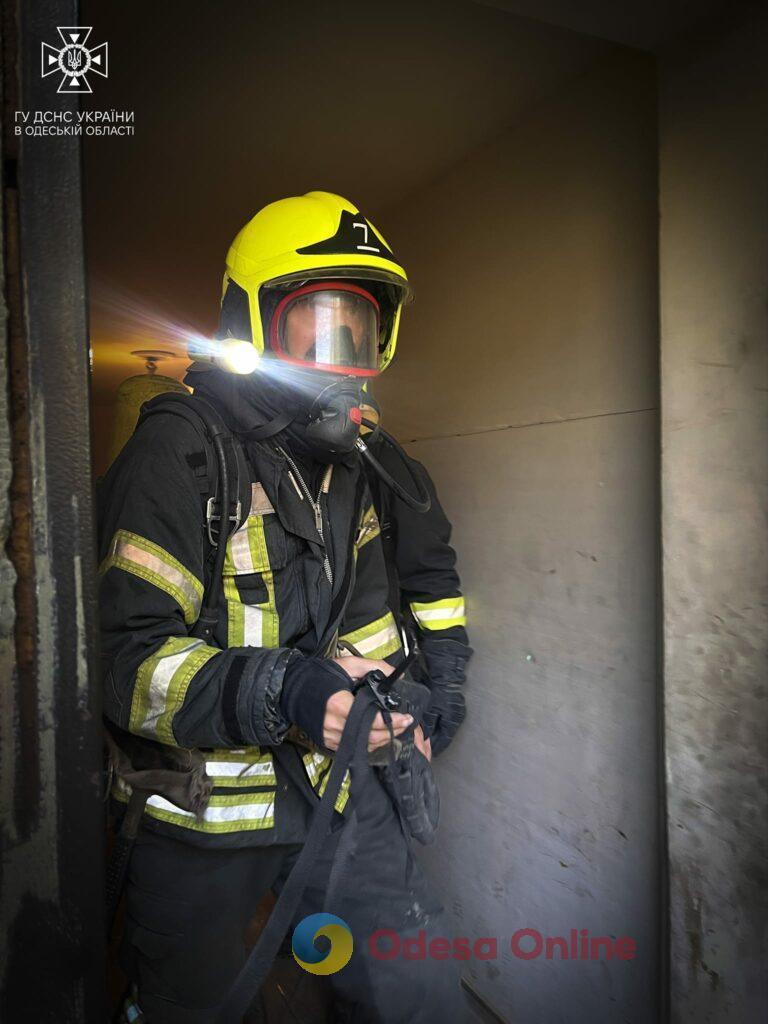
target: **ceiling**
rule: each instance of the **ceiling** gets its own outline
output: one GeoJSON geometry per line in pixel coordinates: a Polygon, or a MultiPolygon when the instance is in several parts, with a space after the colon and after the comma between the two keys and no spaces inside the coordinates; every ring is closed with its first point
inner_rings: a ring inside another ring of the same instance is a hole
{"type": "Polygon", "coordinates": [[[386,232],[386,212],[508,127],[518,115],[615,48],[607,42],[511,16],[501,9],[464,0],[395,0],[385,4],[357,0],[258,2],[125,3],[121,0],[85,0],[81,13],[96,42],[110,42],[110,79],[97,81],[84,107],[135,110],[135,137],[86,139],[85,168],[86,244],[93,302],[91,323],[95,401],[108,402],[121,380],[144,367],[130,350],[158,347],[178,351],[178,358],[162,365],[160,371],[178,375],[186,363],[177,323],[208,333],[214,327],[225,248],[243,222],[267,201],[321,187],[348,195],[386,232]]]}
{"type": "Polygon", "coordinates": [[[689,31],[691,26],[711,17],[722,9],[742,5],[741,0],[676,0],[585,0],[575,3],[571,0],[476,0],[476,2],[507,11],[513,14],[645,50],[660,51],[680,34],[689,31]]]}

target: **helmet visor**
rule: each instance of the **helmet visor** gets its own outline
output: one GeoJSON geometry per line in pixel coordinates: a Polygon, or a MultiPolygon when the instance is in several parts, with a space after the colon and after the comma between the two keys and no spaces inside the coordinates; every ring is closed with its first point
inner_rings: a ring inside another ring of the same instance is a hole
{"type": "Polygon", "coordinates": [[[310,368],[359,376],[370,376],[379,372],[379,306],[373,295],[357,285],[342,281],[323,281],[307,285],[289,293],[278,304],[273,314],[270,327],[270,338],[272,350],[278,358],[310,368]]]}

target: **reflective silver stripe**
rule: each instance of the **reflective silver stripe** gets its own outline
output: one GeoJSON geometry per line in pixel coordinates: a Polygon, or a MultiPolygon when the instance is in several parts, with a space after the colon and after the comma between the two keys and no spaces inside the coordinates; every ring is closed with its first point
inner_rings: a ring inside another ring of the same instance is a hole
{"type": "Polygon", "coordinates": [[[419,621],[425,622],[440,619],[445,619],[460,618],[464,616],[464,607],[463,606],[452,609],[437,609],[425,611],[421,611],[414,613],[419,621]]]}
{"type": "MultiPolygon", "coordinates": [[[[146,813],[155,818],[190,830],[215,834],[220,833],[267,829],[274,826],[275,789],[254,792],[218,794],[211,795],[208,806],[200,817],[178,806],[159,794],[152,794],[147,802],[146,813]]],[[[124,802],[130,799],[132,788],[120,778],[116,776],[111,795],[124,802]]],[[[274,784],[274,775],[264,781],[274,784]]]]}
{"type": "Polygon", "coordinates": [[[340,640],[346,641],[362,656],[366,656],[370,658],[384,658],[398,651],[401,647],[401,641],[391,612],[386,612],[383,616],[351,632],[342,634],[340,640]]]}
{"type": "Polygon", "coordinates": [[[256,571],[253,562],[248,531],[248,520],[245,524],[237,530],[230,540],[228,554],[236,573],[252,573],[256,571]]]}
{"type": "Polygon", "coordinates": [[[400,642],[398,633],[394,623],[390,623],[374,634],[370,636],[355,642],[355,646],[361,656],[367,656],[378,649],[394,643],[399,646],[400,642]]]}
{"type": "Polygon", "coordinates": [[[132,792],[132,787],[124,781],[120,775],[113,773],[113,791],[117,791],[117,794],[121,794],[128,798],[132,792]]]}
{"type": "Polygon", "coordinates": [[[410,606],[416,620],[424,629],[438,630],[460,625],[466,625],[466,618],[464,597],[460,597],[439,599],[433,602],[412,602],[410,606]]]}
{"type": "Polygon", "coordinates": [[[183,704],[190,681],[208,660],[221,652],[217,649],[208,646],[200,639],[188,637],[169,637],[158,650],[139,665],[134,686],[129,725],[130,730],[168,744],[176,744],[173,729],[173,717],[183,704]]]}
{"type": "Polygon", "coordinates": [[[264,532],[263,516],[275,512],[273,507],[260,483],[252,483],[252,503],[248,518],[231,537],[228,543],[225,571],[237,574],[263,572],[269,570],[269,559],[264,532]]]}
{"type": "Polygon", "coordinates": [[[251,490],[251,504],[250,515],[261,515],[273,513],[275,511],[261,483],[259,482],[253,482],[251,490]]]}
{"type": "Polygon", "coordinates": [[[204,640],[189,638],[185,641],[180,639],[179,644],[185,643],[185,647],[175,653],[170,653],[159,658],[152,672],[148,689],[148,702],[145,716],[140,726],[140,731],[145,735],[156,736],[158,719],[166,710],[169,687],[172,679],[176,672],[187,660],[197,648],[204,646],[204,640]]]}
{"type": "Polygon", "coordinates": [[[243,625],[244,627],[242,645],[247,646],[261,647],[263,644],[263,627],[264,613],[263,609],[257,606],[249,605],[243,605],[243,625]]]}
{"type": "Polygon", "coordinates": [[[308,752],[303,755],[304,766],[311,783],[314,787],[319,780],[322,769],[330,764],[330,758],[326,755],[316,752],[308,752]]]}
{"type": "MultiPolygon", "coordinates": [[[[274,814],[274,800],[231,804],[213,804],[214,797],[204,813],[203,822],[211,823],[257,821],[266,819],[274,814]]],[[[194,820],[196,815],[177,806],[160,795],[155,794],[150,797],[147,803],[149,807],[153,807],[185,818],[194,820]]]]}
{"type": "Polygon", "coordinates": [[[225,777],[252,778],[264,777],[269,778],[275,776],[271,759],[253,763],[246,762],[212,761],[206,762],[206,773],[212,777],[225,777]]]}
{"type": "MultiPolygon", "coordinates": [[[[325,769],[329,768],[332,762],[332,758],[317,752],[308,752],[303,755],[303,760],[310,784],[315,788],[322,774],[322,781],[317,791],[320,796],[324,793],[328,782],[329,774],[325,769]]],[[[342,780],[341,787],[334,806],[339,813],[343,811],[349,797],[349,792],[351,781],[350,771],[348,769],[342,780]]]]}
{"type": "MultiPolygon", "coordinates": [[[[341,786],[334,807],[337,812],[342,813],[348,800],[351,783],[351,775],[348,769],[342,780],[341,786]]],[[[323,795],[327,786],[330,773],[327,773],[324,777],[320,786],[317,791],[319,796],[323,795]]]]}
{"type": "Polygon", "coordinates": [[[137,575],[163,590],[178,601],[188,625],[194,622],[199,614],[203,593],[202,583],[165,549],[141,536],[125,530],[118,530],[113,537],[108,554],[100,568],[101,574],[113,566],[137,575]]]}
{"type": "Polygon", "coordinates": [[[356,540],[355,545],[358,550],[364,546],[369,541],[380,534],[380,526],[379,521],[373,506],[371,506],[363,516],[356,540]]]}

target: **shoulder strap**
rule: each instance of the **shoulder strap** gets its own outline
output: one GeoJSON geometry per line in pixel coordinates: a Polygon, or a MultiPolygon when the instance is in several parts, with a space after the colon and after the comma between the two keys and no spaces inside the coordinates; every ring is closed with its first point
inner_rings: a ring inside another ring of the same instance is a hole
{"type": "Polygon", "coordinates": [[[203,441],[203,447],[196,465],[191,464],[197,478],[205,507],[210,497],[217,498],[220,490],[220,470],[211,435],[217,433],[230,439],[233,456],[230,477],[237,482],[236,493],[240,506],[239,523],[244,522],[250,511],[251,497],[250,468],[240,440],[230,429],[217,409],[211,403],[199,396],[173,392],[159,395],[142,405],[137,427],[152,414],[167,413],[181,416],[193,426],[203,441]]]}
{"type": "Polygon", "coordinates": [[[143,405],[137,427],[151,415],[166,413],[182,416],[193,426],[204,442],[205,474],[202,478],[202,463],[194,468],[204,499],[204,513],[206,533],[213,557],[213,566],[206,582],[200,614],[190,631],[191,635],[208,641],[212,639],[218,620],[223,568],[227,539],[249,515],[251,502],[251,484],[246,457],[241,444],[215,407],[199,396],[168,393],[156,397],[143,405]]]}

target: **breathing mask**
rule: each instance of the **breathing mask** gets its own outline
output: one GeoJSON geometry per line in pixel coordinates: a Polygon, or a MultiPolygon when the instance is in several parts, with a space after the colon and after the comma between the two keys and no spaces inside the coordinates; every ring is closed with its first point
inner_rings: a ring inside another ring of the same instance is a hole
{"type": "Polygon", "coordinates": [[[361,412],[362,392],[359,381],[352,377],[344,377],[325,386],[310,406],[305,434],[306,441],[319,461],[334,462],[352,453],[358,441],[362,416],[361,412]]]}

